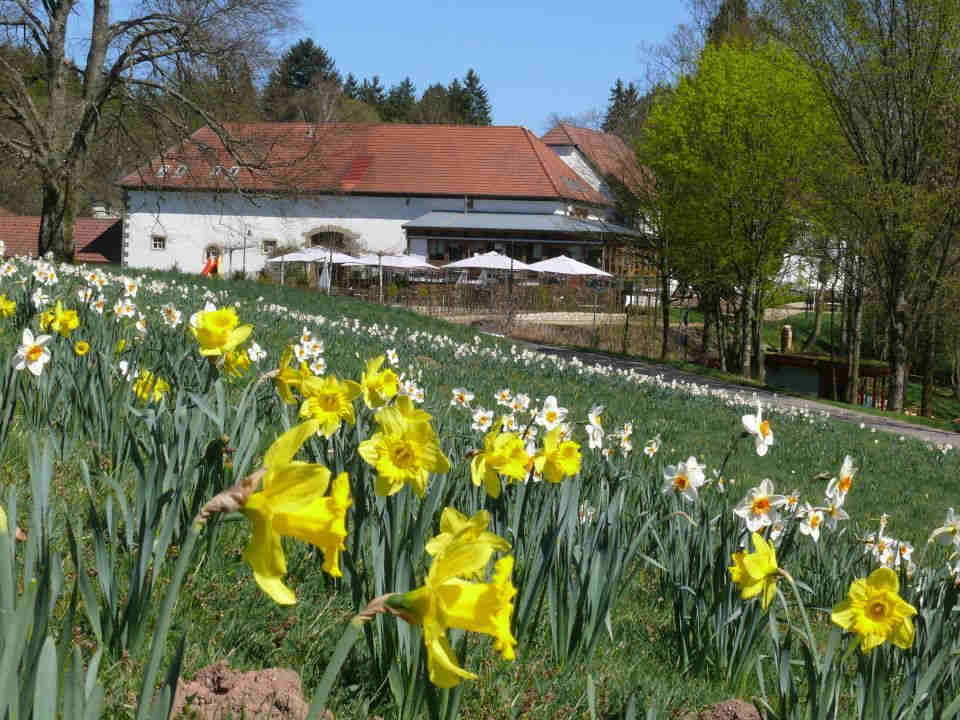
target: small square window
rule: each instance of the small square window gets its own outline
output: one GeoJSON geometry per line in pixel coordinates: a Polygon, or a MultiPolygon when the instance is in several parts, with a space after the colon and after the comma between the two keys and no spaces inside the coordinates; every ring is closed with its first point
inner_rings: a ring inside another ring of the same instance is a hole
{"type": "Polygon", "coordinates": [[[153,250],[161,250],[161,251],[166,249],[166,238],[162,236],[155,235],[151,237],[151,246],[153,250]]]}
{"type": "Polygon", "coordinates": [[[277,250],[278,244],[276,240],[269,239],[267,240],[263,240],[261,245],[262,249],[262,253],[265,255],[269,255],[277,250]]]}

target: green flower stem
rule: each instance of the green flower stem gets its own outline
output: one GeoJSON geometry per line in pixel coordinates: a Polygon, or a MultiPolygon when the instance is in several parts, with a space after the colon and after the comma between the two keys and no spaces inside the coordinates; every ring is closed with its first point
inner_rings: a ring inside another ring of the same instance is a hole
{"type": "Polygon", "coordinates": [[[807,639],[811,652],[816,652],[816,644],[809,618],[794,578],[789,573],[784,570],[780,569],[780,573],[786,578],[793,591],[802,615],[807,635],[807,639]]]}
{"type": "Polygon", "coordinates": [[[194,545],[204,525],[193,523],[180,550],[179,556],[159,614],[158,626],[152,642],[150,656],[144,672],[139,698],[136,720],[147,720],[151,713],[153,695],[160,662],[163,655],[166,637],[170,627],[176,602],[179,597],[182,584],[192,560],[194,545]]]}
{"type": "Polygon", "coordinates": [[[333,685],[350,651],[362,634],[362,629],[366,619],[361,616],[355,616],[348,624],[329,661],[313,699],[308,715],[306,720],[319,720],[327,705],[329,695],[333,685]]]}

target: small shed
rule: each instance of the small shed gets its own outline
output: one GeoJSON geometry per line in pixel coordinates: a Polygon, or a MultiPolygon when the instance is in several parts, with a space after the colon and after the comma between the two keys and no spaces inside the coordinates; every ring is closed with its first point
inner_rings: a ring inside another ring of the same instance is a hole
{"type": "MultiPolygon", "coordinates": [[[[813,394],[822,398],[845,398],[848,381],[847,360],[832,360],[828,357],[787,353],[766,353],[765,358],[766,381],[770,386],[804,394],[813,394]],[[834,382],[837,390],[834,397],[834,382]]],[[[886,410],[888,378],[890,371],[888,366],[876,363],[861,363],[856,400],[858,405],[886,410]]]]}

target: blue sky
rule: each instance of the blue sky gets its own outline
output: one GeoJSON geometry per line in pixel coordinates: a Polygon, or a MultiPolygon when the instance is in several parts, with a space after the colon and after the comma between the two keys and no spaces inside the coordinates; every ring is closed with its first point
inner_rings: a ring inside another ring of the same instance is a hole
{"type": "Polygon", "coordinates": [[[549,114],[572,115],[606,107],[609,91],[617,77],[642,83],[644,73],[640,46],[664,42],[678,24],[687,20],[686,4],[680,0],[625,2],[556,1],[426,2],[419,0],[321,3],[301,0],[302,31],[294,31],[291,42],[308,36],[328,51],[341,71],[362,78],[378,74],[387,88],[409,75],[420,92],[431,83],[446,83],[474,67],[492,102],[494,124],[525,126],[539,134],[545,131],[549,114]]]}

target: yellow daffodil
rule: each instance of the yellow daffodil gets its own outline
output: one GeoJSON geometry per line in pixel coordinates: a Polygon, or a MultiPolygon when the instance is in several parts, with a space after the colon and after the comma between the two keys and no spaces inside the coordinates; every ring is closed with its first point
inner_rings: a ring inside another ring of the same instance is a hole
{"type": "Polygon", "coordinates": [[[116,345],[116,351],[118,354],[123,352],[125,349],[127,344],[125,339],[121,338],[116,345]]]}
{"type": "MultiPolygon", "coordinates": [[[[435,557],[443,553],[450,544],[455,541],[462,546],[468,542],[475,543],[477,548],[489,548],[491,553],[495,550],[506,551],[510,550],[510,544],[506,540],[487,530],[490,522],[490,515],[488,511],[481,510],[469,518],[452,507],[446,507],[441,514],[440,528],[441,532],[426,543],[425,548],[428,554],[435,557]]],[[[481,569],[485,567],[490,555],[481,565],[481,569]]]]}
{"type": "Polygon", "coordinates": [[[85,341],[81,340],[74,343],[74,351],[77,356],[81,357],[87,354],[90,349],[90,345],[85,341]]]}
{"type": "Polygon", "coordinates": [[[386,604],[410,622],[422,625],[428,657],[429,680],[436,686],[446,688],[456,686],[463,679],[476,679],[476,675],[460,667],[446,634],[447,629],[453,628],[487,634],[494,638],[494,647],[507,660],[514,660],[516,640],[510,629],[514,597],[517,591],[511,580],[514,558],[508,555],[496,562],[490,583],[472,581],[482,576],[494,552],[509,550],[509,543],[486,530],[490,515],[483,510],[469,520],[451,508],[445,508],[441,522],[442,533],[428,543],[427,548],[434,556],[424,586],[404,594],[389,596],[386,604]]]}
{"type": "Polygon", "coordinates": [[[133,385],[133,391],[139,400],[145,403],[152,401],[157,403],[170,389],[169,384],[161,378],[157,377],[149,370],[142,370],[133,385]]]}
{"type": "Polygon", "coordinates": [[[381,496],[387,496],[397,493],[407,482],[421,498],[425,493],[430,473],[447,473],[451,464],[439,447],[437,435],[427,420],[415,419],[421,413],[429,418],[429,414],[414,409],[409,398],[404,396],[398,399],[396,406],[383,408],[374,416],[381,430],[359,445],[358,454],[369,464],[377,469],[376,493],[381,496]]]}
{"type": "Polygon", "coordinates": [[[0,318],[8,318],[14,316],[16,309],[16,302],[7,298],[6,294],[0,294],[0,318]]]}
{"type": "Polygon", "coordinates": [[[251,367],[251,361],[246,350],[237,352],[233,351],[228,351],[223,355],[224,361],[224,370],[229,376],[236,377],[241,377],[251,367]]]}
{"type": "Polygon", "coordinates": [[[384,405],[398,393],[398,378],[392,369],[382,370],[380,369],[385,361],[385,356],[381,355],[367,362],[361,380],[361,384],[364,401],[368,408],[375,409],[384,405]]]}
{"type": "Polygon", "coordinates": [[[527,477],[529,457],[522,438],[514,433],[505,433],[495,429],[484,436],[484,448],[473,457],[471,464],[471,474],[474,485],[483,484],[488,495],[494,498],[499,497],[501,491],[500,474],[521,482],[527,477]]]}
{"type": "Polygon", "coordinates": [[[899,594],[899,582],[897,574],[889,568],[882,567],[873,571],[867,578],[853,581],[849,589],[848,598],[834,606],[830,619],[844,629],[860,636],[860,648],[864,654],[887,640],[904,650],[913,646],[915,631],[911,617],[918,612],[913,606],[902,599],[899,594]]]}
{"type": "Polygon", "coordinates": [[[301,363],[299,369],[289,366],[294,356],[293,346],[288,346],[284,352],[274,379],[278,393],[284,402],[291,405],[297,402],[296,397],[292,394],[292,389],[299,389],[304,379],[314,377],[313,373],[308,369],[305,363],[301,363]]]}
{"type": "Polygon", "coordinates": [[[239,320],[235,308],[230,307],[221,309],[201,311],[196,318],[196,326],[191,326],[190,330],[200,346],[201,355],[209,357],[221,356],[230,351],[234,351],[238,346],[248,338],[252,331],[252,325],[239,325],[239,320]]]}
{"type": "Polygon", "coordinates": [[[340,578],[339,553],[344,547],[346,513],[351,504],[349,481],[346,473],[341,473],[330,483],[331,472],[325,466],[292,460],[303,443],[316,432],[319,422],[308,421],[291,429],[279,437],[267,451],[264,461],[265,472],[261,490],[252,494],[241,510],[253,523],[253,535],[243,557],[251,566],[256,581],[263,591],[279,604],[292,604],[296,602],[295,594],[283,581],[286,565],[280,536],[294,537],[319,547],[324,553],[323,571],[340,578]]]}
{"type": "Polygon", "coordinates": [[[61,301],[58,300],[55,307],[52,311],[49,329],[60,334],[63,337],[67,338],[79,325],[79,319],[76,310],[65,310],[62,305],[61,301]]]}
{"type": "Polygon", "coordinates": [[[762,594],[762,608],[767,610],[776,592],[776,582],[780,572],[777,563],[775,550],[772,544],[765,541],[759,533],[753,531],[751,535],[754,548],[754,553],[737,552],[733,554],[732,559],[734,564],[728,568],[733,582],[741,587],[741,598],[748,599],[762,594]]]}
{"type": "Polygon", "coordinates": [[[559,483],[566,477],[575,475],[580,471],[582,458],[579,444],[573,441],[560,441],[561,427],[556,427],[544,436],[542,449],[537,454],[534,459],[534,465],[537,472],[542,474],[543,478],[549,482],[559,483]]]}
{"type": "Polygon", "coordinates": [[[301,382],[300,391],[306,397],[300,409],[300,418],[318,420],[318,431],[328,438],[336,432],[343,421],[352,425],[356,422],[353,401],[362,392],[359,383],[347,380],[342,381],[334,376],[304,378],[301,382]]]}

